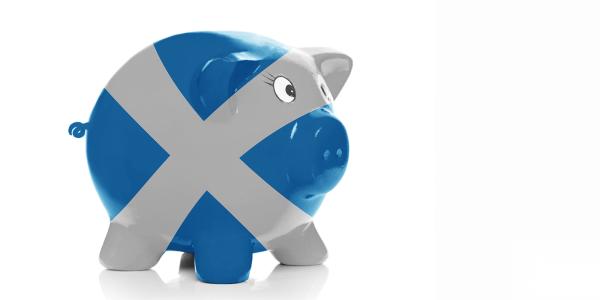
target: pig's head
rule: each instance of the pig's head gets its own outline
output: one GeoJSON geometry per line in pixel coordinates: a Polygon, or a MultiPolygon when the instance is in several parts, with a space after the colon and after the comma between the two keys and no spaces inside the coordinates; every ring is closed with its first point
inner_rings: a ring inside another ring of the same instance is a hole
{"type": "Polygon", "coordinates": [[[283,57],[264,72],[257,77],[258,84],[265,91],[262,96],[287,105],[294,105],[296,101],[313,101],[317,98],[322,100],[324,105],[292,121],[263,140],[241,158],[244,162],[273,187],[306,212],[313,215],[319,207],[325,194],[331,190],[338,183],[345,171],[349,156],[348,138],[344,126],[333,113],[333,104],[350,74],[352,62],[348,56],[329,49],[310,48],[306,49],[291,50],[283,57]]]}
{"type": "MultiPolygon", "coordinates": [[[[204,38],[200,36],[177,36],[156,44],[156,48],[168,70],[185,68],[191,71],[182,72],[181,78],[192,78],[188,81],[180,81],[177,74],[171,73],[183,94],[202,118],[210,122],[230,122],[241,111],[255,108],[257,101],[270,103],[268,116],[279,118],[281,113],[289,117],[282,124],[256,142],[241,158],[260,177],[297,206],[313,216],[325,195],[339,182],[346,168],[349,153],[347,131],[333,113],[333,106],[351,71],[353,61],[346,55],[327,48],[288,48],[274,41],[253,35],[236,33],[225,33],[211,39],[211,43],[189,42],[187,40],[204,38]],[[206,45],[212,45],[215,49],[234,48],[231,52],[220,53],[216,50],[205,59],[198,59],[198,53],[207,51],[206,45]],[[169,59],[170,47],[178,50],[177,55],[169,59]],[[181,57],[181,47],[186,47],[189,58],[181,57]],[[195,45],[204,45],[202,49],[194,50],[195,45]]],[[[263,120],[256,119],[257,124],[263,120]]]]}

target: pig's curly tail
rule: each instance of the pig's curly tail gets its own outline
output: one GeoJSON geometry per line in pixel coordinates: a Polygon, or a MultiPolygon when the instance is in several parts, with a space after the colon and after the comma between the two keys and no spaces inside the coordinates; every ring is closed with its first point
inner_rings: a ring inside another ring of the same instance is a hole
{"type": "Polygon", "coordinates": [[[76,138],[80,138],[84,136],[86,132],[88,123],[74,122],[69,126],[68,131],[69,135],[70,135],[76,138]]]}

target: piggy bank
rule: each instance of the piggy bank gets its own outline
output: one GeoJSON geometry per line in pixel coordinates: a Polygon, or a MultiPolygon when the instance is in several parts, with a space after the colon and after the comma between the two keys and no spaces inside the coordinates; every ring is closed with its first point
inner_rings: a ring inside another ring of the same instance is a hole
{"type": "Polygon", "coordinates": [[[193,253],[197,278],[208,283],[237,283],[248,279],[253,253],[269,250],[280,263],[287,265],[313,265],[322,263],[327,257],[327,250],[316,230],[312,220],[324,197],[341,179],[348,162],[348,139],[344,126],[334,115],[332,106],[350,73],[353,61],[346,55],[327,48],[291,48],[270,39],[249,33],[227,32],[195,32],[172,36],[155,43],[135,55],[118,70],[101,93],[87,123],[73,123],[68,131],[77,138],[87,134],[87,157],[91,177],[110,218],[110,225],[100,253],[100,261],[106,268],[116,270],[144,270],[153,267],[166,250],[193,253]]]}

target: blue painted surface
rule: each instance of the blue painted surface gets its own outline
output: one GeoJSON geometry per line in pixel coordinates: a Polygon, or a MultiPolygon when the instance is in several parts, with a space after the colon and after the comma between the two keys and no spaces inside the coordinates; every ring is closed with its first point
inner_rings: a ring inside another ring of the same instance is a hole
{"type": "Polygon", "coordinates": [[[168,153],[160,146],[135,122],[107,91],[103,90],[91,115],[87,128],[88,133],[87,142],[87,151],[88,163],[92,178],[100,197],[112,220],[129,202],[145,183],[168,157],[168,153]]]}
{"type": "Polygon", "coordinates": [[[348,160],[348,140],[344,125],[334,116],[331,106],[324,106],[290,123],[273,133],[244,154],[241,159],[263,179],[289,200],[310,215],[314,215],[319,207],[326,193],[332,189],[339,182],[346,168],[348,160]]]}
{"type": "Polygon", "coordinates": [[[154,45],[164,66],[182,94],[201,117],[205,119],[238,90],[254,77],[287,52],[287,47],[273,40],[250,33],[228,32],[194,32],[177,35],[161,40],[154,45]]]}

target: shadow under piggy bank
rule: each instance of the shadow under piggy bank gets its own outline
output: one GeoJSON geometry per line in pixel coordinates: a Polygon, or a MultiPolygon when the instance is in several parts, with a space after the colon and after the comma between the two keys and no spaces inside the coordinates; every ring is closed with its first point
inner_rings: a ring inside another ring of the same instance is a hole
{"type": "Polygon", "coordinates": [[[289,266],[279,265],[275,267],[267,279],[261,281],[249,280],[240,284],[222,285],[209,284],[198,281],[194,273],[193,256],[189,254],[183,254],[181,259],[179,277],[169,282],[163,282],[156,272],[152,270],[131,272],[104,270],[99,275],[100,286],[107,299],[204,299],[234,299],[238,298],[249,299],[315,299],[325,284],[328,276],[328,269],[325,265],[311,266],[289,266]]]}

